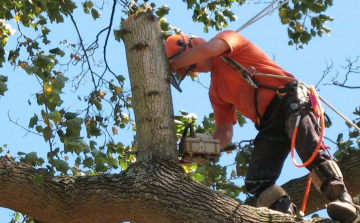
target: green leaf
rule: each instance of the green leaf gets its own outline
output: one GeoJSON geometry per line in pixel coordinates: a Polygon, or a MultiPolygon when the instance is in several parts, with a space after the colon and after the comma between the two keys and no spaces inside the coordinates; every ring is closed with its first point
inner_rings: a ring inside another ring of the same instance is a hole
{"type": "Polygon", "coordinates": [[[75,113],[70,112],[66,112],[64,116],[67,120],[68,120],[76,118],[77,114],[75,113]]]}
{"type": "Polygon", "coordinates": [[[61,73],[57,73],[57,75],[53,84],[53,86],[60,90],[63,88],[64,88],[65,84],[65,82],[69,79],[62,74],[61,73]]]}
{"type": "Polygon", "coordinates": [[[52,131],[51,127],[48,126],[44,128],[43,131],[43,135],[44,139],[46,142],[50,140],[50,139],[54,137],[53,133],[52,135],[52,131]]]}
{"type": "Polygon", "coordinates": [[[351,132],[350,131],[349,136],[351,138],[357,138],[359,136],[359,132],[356,130],[351,132]]]}
{"type": "Polygon", "coordinates": [[[91,9],[94,5],[92,1],[85,1],[87,2],[83,3],[83,8],[86,9],[91,9]]]}
{"type": "Polygon", "coordinates": [[[35,128],[38,133],[42,133],[43,131],[43,127],[41,125],[37,125],[35,128]]]}
{"type": "Polygon", "coordinates": [[[72,133],[77,136],[79,136],[81,128],[82,122],[83,124],[83,119],[81,118],[72,118],[74,119],[69,119],[64,122],[64,126],[68,127],[67,128],[67,132],[68,131],[72,133]]]}
{"type": "Polygon", "coordinates": [[[62,160],[55,159],[51,161],[51,162],[57,170],[63,173],[63,174],[67,174],[67,171],[71,168],[68,165],[68,163],[62,160]]]}
{"type": "Polygon", "coordinates": [[[53,48],[55,49],[50,49],[49,52],[53,54],[58,55],[62,57],[65,55],[65,52],[61,50],[58,48],[53,48]]]}
{"type": "Polygon", "coordinates": [[[93,159],[92,157],[87,157],[83,162],[84,167],[91,168],[93,164],[94,164],[93,159]]]}
{"type": "Polygon", "coordinates": [[[20,213],[17,212],[15,216],[15,220],[19,220],[20,218],[20,213]]]}
{"type": "Polygon", "coordinates": [[[80,166],[81,162],[81,161],[80,157],[77,157],[75,161],[75,166],[78,167],[80,166]]]}
{"type": "Polygon", "coordinates": [[[37,186],[43,183],[44,181],[43,177],[41,175],[35,174],[31,179],[32,183],[37,186]]]}
{"type": "Polygon", "coordinates": [[[93,8],[92,7],[91,12],[92,16],[95,21],[97,19],[100,18],[101,13],[95,9],[93,8]]]}
{"type": "Polygon", "coordinates": [[[4,95],[4,92],[8,90],[7,85],[4,83],[7,81],[7,77],[2,75],[0,75],[0,95],[4,95]]]}
{"type": "Polygon", "coordinates": [[[34,116],[30,119],[29,126],[27,127],[32,128],[36,125],[37,125],[38,119],[38,117],[35,113],[34,116]]]}
{"type": "Polygon", "coordinates": [[[27,154],[26,154],[24,158],[20,158],[20,161],[27,164],[32,166],[36,166],[37,164],[38,156],[37,158],[37,153],[35,152],[31,152],[27,154]]]}
{"type": "Polygon", "coordinates": [[[199,182],[201,183],[205,178],[205,176],[199,173],[197,173],[194,175],[194,179],[199,182]]]}
{"type": "Polygon", "coordinates": [[[55,111],[48,114],[47,117],[52,120],[55,122],[53,123],[59,124],[61,120],[61,115],[59,111],[55,110],[55,111]]]}
{"type": "Polygon", "coordinates": [[[120,163],[120,167],[123,169],[121,170],[125,170],[129,167],[128,166],[126,163],[123,159],[120,159],[119,161],[120,163]]]}
{"type": "Polygon", "coordinates": [[[343,157],[343,153],[339,150],[337,150],[333,155],[337,160],[341,160],[343,157]]]}
{"type": "Polygon", "coordinates": [[[156,10],[156,14],[159,18],[163,17],[169,13],[170,9],[167,5],[165,5],[160,7],[156,10]]]}
{"type": "Polygon", "coordinates": [[[243,127],[245,123],[247,123],[245,118],[244,117],[240,112],[236,111],[236,115],[238,123],[239,123],[240,127],[243,127]]]}

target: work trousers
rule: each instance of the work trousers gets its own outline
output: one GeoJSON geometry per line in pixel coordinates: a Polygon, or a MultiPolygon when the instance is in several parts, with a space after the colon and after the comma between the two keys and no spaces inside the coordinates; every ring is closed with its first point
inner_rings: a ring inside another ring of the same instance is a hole
{"type": "MultiPolygon", "coordinates": [[[[290,147],[292,135],[297,118],[300,113],[301,116],[295,146],[297,152],[301,160],[305,162],[311,157],[315,150],[319,140],[319,128],[311,107],[309,102],[300,103],[296,92],[282,97],[276,95],[269,105],[265,113],[262,118],[259,132],[254,141],[254,148],[249,165],[245,182],[246,187],[248,192],[258,197],[262,192],[270,186],[274,185],[282,170],[284,162],[290,151],[290,147]]],[[[310,171],[315,167],[321,163],[331,159],[330,155],[327,152],[322,146],[312,163],[305,167],[310,171]]],[[[336,184],[343,184],[342,179],[336,184]]]]}

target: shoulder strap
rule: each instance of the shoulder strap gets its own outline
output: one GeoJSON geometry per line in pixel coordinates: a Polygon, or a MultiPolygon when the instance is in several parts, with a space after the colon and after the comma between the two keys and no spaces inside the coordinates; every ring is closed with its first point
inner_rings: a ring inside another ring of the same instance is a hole
{"type": "Polygon", "coordinates": [[[255,88],[257,88],[259,87],[259,83],[253,78],[251,73],[237,61],[230,57],[226,56],[227,57],[221,57],[222,60],[229,65],[235,69],[240,76],[252,86],[255,88]]]}

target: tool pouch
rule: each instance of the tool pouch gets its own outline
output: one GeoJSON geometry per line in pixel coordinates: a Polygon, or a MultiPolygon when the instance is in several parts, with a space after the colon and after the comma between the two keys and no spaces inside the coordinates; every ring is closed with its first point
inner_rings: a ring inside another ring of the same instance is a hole
{"type": "Polygon", "coordinates": [[[298,81],[292,81],[283,86],[280,86],[277,90],[277,95],[281,98],[287,95],[297,95],[300,101],[304,102],[308,100],[308,91],[306,87],[298,81]]]}

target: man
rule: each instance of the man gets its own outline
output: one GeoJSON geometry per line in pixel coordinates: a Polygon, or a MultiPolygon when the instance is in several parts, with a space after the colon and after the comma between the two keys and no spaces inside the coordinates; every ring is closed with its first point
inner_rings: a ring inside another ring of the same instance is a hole
{"type": "MultiPolygon", "coordinates": [[[[222,147],[231,142],[233,135],[233,126],[236,122],[236,109],[243,115],[254,122],[259,132],[254,141],[254,147],[245,182],[248,192],[257,197],[257,207],[266,207],[286,213],[296,215],[296,208],[285,191],[275,183],[279,176],[285,159],[289,153],[292,135],[297,117],[301,117],[298,127],[297,139],[295,144],[296,150],[303,162],[307,161],[312,155],[319,141],[319,128],[306,92],[301,96],[299,92],[300,84],[294,80],[293,75],[287,72],[281,68],[254,44],[236,32],[232,31],[223,31],[207,42],[201,38],[196,38],[185,35],[175,35],[168,38],[165,42],[165,49],[170,62],[170,73],[176,72],[184,78],[190,71],[197,72],[211,72],[211,80],[209,95],[214,112],[216,128],[213,137],[219,139],[222,147]],[[256,73],[271,74],[273,76],[262,76],[248,77],[256,83],[255,87],[245,80],[235,68],[225,61],[230,58],[246,68],[256,69],[256,73]]],[[[315,185],[330,201],[328,205],[328,213],[331,218],[343,222],[353,222],[359,215],[359,210],[353,203],[344,184],[341,172],[336,164],[321,145],[318,153],[311,163],[306,167],[310,171],[315,185]]]]}

